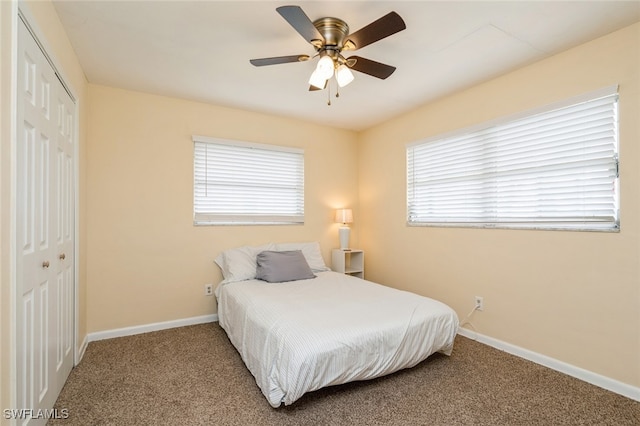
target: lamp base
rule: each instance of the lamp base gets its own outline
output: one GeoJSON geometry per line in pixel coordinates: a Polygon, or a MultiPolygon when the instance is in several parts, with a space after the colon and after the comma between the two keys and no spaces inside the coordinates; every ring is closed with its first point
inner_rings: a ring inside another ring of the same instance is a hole
{"type": "Polygon", "coordinates": [[[340,247],[342,250],[346,250],[350,247],[349,246],[350,228],[346,226],[341,226],[339,229],[339,233],[340,247]]]}

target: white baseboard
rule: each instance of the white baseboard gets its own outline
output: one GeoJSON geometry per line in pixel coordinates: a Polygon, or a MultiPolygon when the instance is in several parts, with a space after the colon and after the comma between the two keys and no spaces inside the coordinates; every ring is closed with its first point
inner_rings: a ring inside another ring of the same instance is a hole
{"type": "Polygon", "coordinates": [[[89,342],[89,335],[85,335],[85,336],[80,346],[77,350],[77,356],[75,360],[75,364],[76,366],[79,364],[83,357],[89,342]]]}
{"type": "Polygon", "coordinates": [[[640,401],[640,388],[612,379],[558,360],[491,337],[460,327],[458,330],[458,334],[487,345],[552,369],[584,381],[634,400],[640,401]]]}
{"type": "Polygon", "coordinates": [[[90,333],[88,335],[88,342],[96,341],[133,335],[168,329],[206,323],[214,322],[218,321],[218,314],[210,314],[212,315],[207,315],[182,319],[148,324],[103,331],[90,333]]]}

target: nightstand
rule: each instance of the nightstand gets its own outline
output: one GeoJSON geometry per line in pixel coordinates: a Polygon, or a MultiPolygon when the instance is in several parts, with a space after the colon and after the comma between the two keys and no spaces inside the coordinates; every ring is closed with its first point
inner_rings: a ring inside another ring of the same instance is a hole
{"type": "Polygon", "coordinates": [[[360,278],[364,278],[364,254],[363,250],[353,249],[348,250],[336,249],[332,249],[332,269],[333,271],[351,275],[360,278]]]}

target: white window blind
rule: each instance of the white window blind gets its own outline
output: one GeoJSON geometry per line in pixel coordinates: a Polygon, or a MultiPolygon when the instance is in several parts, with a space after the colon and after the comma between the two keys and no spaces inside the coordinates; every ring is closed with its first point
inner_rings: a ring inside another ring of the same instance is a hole
{"type": "Polygon", "coordinates": [[[407,149],[407,183],[408,225],[418,225],[595,230],[615,230],[619,229],[618,214],[618,169],[617,88],[608,88],[599,92],[533,113],[524,114],[497,124],[486,125],[464,132],[409,145],[407,149]]]}
{"type": "Polygon", "coordinates": [[[300,149],[215,139],[194,135],[194,223],[199,224],[291,224],[304,223],[304,151],[300,149]]]}

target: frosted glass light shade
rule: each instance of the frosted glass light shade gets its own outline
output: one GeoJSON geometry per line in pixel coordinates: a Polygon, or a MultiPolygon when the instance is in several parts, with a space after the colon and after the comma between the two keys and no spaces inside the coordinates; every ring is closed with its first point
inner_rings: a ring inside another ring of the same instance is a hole
{"type": "Polygon", "coordinates": [[[325,86],[327,79],[322,76],[316,69],[312,74],[309,81],[309,84],[319,89],[323,89],[325,86]]]}
{"type": "Polygon", "coordinates": [[[334,62],[332,58],[328,56],[322,56],[318,62],[317,67],[315,72],[319,73],[325,80],[330,78],[333,76],[335,68],[334,62]]]}
{"type": "Polygon", "coordinates": [[[350,83],[354,80],[354,75],[347,66],[343,64],[337,68],[335,73],[337,82],[340,87],[344,87],[350,83]]]}

